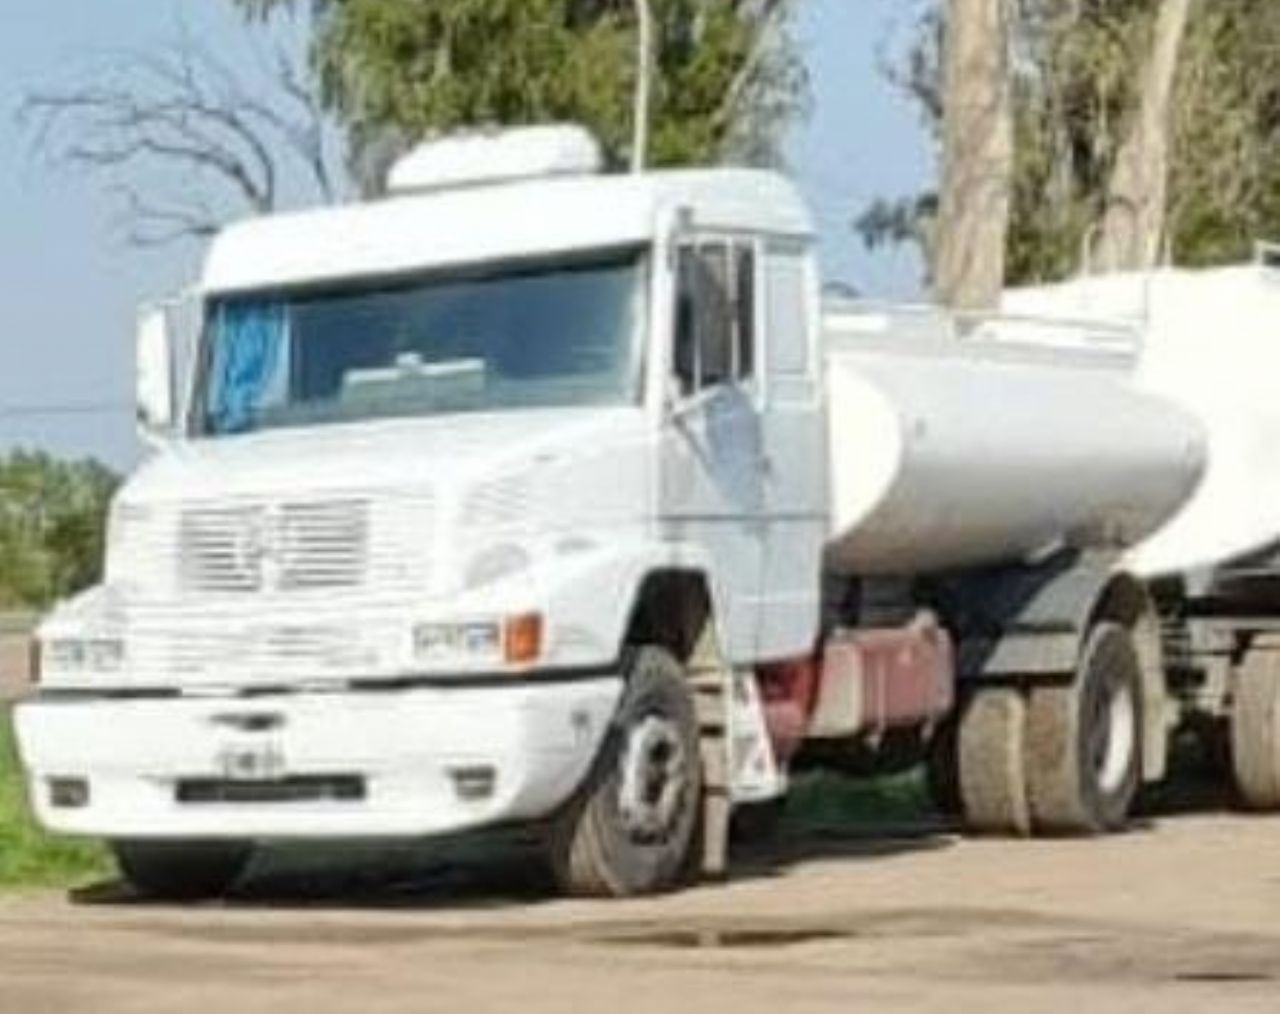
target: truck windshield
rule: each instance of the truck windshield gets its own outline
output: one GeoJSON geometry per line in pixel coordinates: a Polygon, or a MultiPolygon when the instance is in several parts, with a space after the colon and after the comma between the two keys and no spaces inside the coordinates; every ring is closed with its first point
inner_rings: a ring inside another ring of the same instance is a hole
{"type": "Polygon", "coordinates": [[[635,339],[643,311],[644,254],[637,249],[552,261],[527,262],[393,284],[353,286],[316,292],[254,294],[217,299],[209,303],[202,377],[196,400],[197,430],[210,437],[275,428],[388,417],[627,403],[636,397],[635,339]]]}

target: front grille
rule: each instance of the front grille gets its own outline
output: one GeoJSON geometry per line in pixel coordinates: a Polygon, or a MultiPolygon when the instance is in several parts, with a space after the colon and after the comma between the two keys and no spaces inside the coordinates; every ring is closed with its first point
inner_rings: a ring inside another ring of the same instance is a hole
{"type": "Polygon", "coordinates": [[[309,503],[287,503],[276,506],[201,507],[183,511],[179,527],[180,580],[184,592],[228,594],[261,591],[288,591],[356,587],[364,581],[368,556],[369,522],[367,502],[359,500],[337,500],[309,503]]]}
{"type": "Polygon", "coordinates": [[[367,797],[366,780],[358,775],[327,775],[323,776],[300,776],[271,781],[238,781],[206,778],[181,780],[176,784],[175,797],[178,803],[200,805],[233,804],[266,804],[320,802],[361,802],[367,797]]]}
{"type": "Polygon", "coordinates": [[[122,595],[130,678],[141,685],[166,685],[168,681],[225,685],[275,685],[298,680],[387,675],[400,667],[408,628],[398,609],[432,591],[437,540],[435,500],[430,489],[389,491],[338,491],[270,500],[196,501],[151,508],[145,517],[129,520],[127,537],[113,547],[111,580],[122,595]]]}

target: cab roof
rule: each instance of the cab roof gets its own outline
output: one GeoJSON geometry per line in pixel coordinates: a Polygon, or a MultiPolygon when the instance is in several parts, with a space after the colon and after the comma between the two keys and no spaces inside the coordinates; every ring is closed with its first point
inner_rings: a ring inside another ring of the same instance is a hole
{"type": "Polygon", "coordinates": [[[813,235],[813,223],[793,184],[777,173],[743,169],[703,169],[653,172],[635,175],[590,175],[534,179],[434,192],[402,194],[377,201],[251,219],[231,226],[214,240],[206,261],[201,287],[209,295],[308,286],[362,278],[392,277],[447,267],[650,243],[682,209],[689,209],[695,229],[756,232],[807,239],[813,235]]]}

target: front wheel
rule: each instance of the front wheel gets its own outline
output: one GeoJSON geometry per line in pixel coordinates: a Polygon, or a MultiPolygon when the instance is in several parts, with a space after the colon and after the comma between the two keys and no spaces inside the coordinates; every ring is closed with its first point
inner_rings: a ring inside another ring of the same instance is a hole
{"type": "Polygon", "coordinates": [[[157,899],[190,901],[224,896],[231,889],[247,867],[252,851],[248,844],[237,842],[164,841],[160,842],[115,841],[110,844],[118,866],[125,880],[140,896],[157,899]]]}
{"type": "Polygon", "coordinates": [[[635,651],[625,672],[626,684],[621,704],[586,783],[552,826],[550,846],[552,865],[562,890],[573,895],[623,897],[655,893],[676,888],[687,874],[699,819],[702,796],[702,771],[697,720],[690,685],[681,664],[667,650],[647,645],[635,651]]]}

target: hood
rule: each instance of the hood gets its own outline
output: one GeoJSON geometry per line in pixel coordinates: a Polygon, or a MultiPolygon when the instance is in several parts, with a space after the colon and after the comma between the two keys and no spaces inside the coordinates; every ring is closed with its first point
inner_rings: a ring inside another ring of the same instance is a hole
{"type": "Polygon", "coordinates": [[[595,444],[603,431],[641,421],[638,407],[517,411],[489,414],[467,414],[322,426],[198,440],[178,444],[146,462],[127,483],[120,497],[124,503],[164,504],[212,499],[267,498],[306,491],[345,492],[376,489],[452,485],[509,464],[551,464],[575,448],[595,444]]]}

